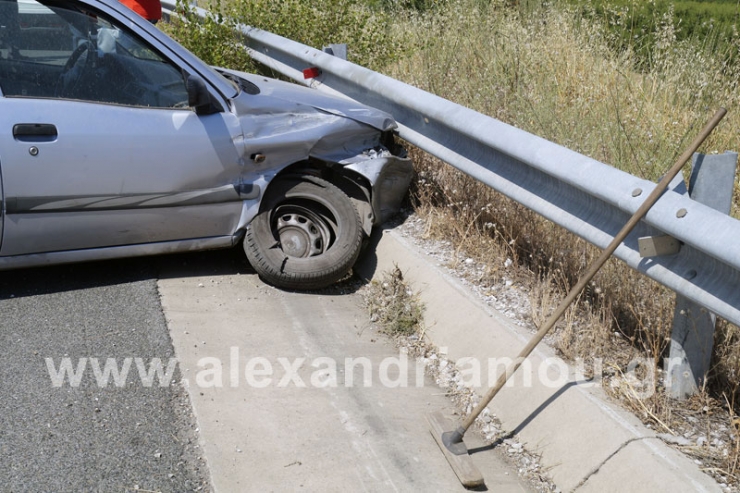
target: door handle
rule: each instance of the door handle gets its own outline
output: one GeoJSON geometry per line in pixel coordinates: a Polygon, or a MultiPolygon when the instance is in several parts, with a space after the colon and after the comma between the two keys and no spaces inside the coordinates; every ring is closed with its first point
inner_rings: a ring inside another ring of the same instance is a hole
{"type": "Polygon", "coordinates": [[[26,124],[15,124],[13,127],[13,135],[16,140],[27,142],[47,142],[56,140],[58,134],[56,126],[52,124],[28,123],[26,124]]]}

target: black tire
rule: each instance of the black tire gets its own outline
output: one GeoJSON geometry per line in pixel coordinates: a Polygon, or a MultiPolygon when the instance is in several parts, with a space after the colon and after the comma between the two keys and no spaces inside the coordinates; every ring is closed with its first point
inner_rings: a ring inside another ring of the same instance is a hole
{"type": "Polygon", "coordinates": [[[247,228],[244,240],[244,247],[248,260],[260,276],[269,284],[286,289],[319,289],[334,283],[346,275],[355,263],[359,254],[363,236],[363,232],[358,214],[349,197],[333,184],[316,177],[287,178],[271,185],[261,204],[260,211],[247,228]]]}

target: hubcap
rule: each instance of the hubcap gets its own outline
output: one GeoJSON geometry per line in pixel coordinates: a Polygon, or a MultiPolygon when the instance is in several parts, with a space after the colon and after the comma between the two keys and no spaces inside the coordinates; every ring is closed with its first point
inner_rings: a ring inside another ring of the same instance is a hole
{"type": "Polygon", "coordinates": [[[285,254],[289,256],[302,258],[320,255],[329,247],[331,239],[331,232],[322,217],[309,209],[298,205],[291,204],[278,207],[276,211],[277,220],[275,226],[281,248],[285,254]]]}

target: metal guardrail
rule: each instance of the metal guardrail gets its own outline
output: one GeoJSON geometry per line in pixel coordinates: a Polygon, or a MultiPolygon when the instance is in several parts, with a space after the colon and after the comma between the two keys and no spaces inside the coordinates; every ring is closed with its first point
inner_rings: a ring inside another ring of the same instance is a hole
{"type": "MultiPolygon", "coordinates": [[[[297,82],[319,90],[341,95],[392,114],[399,124],[400,137],[527,207],[600,248],[605,248],[656,185],[502,122],[409,85],[315,49],[256,28],[239,26],[246,46],[254,59],[297,82]],[[318,67],[322,74],[314,79],[304,80],[303,69],[318,67]]],[[[731,322],[740,325],[740,221],[690,199],[681,180],[677,180],[615,252],[615,256],[642,273],[731,322]],[[641,258],[638,247],[638,237],[668,234],[683,243],[678,254],[659,257],[641,258]]],[[[165,0],[162,5],[166,14],[174,12],[175,3],[165,0]]],[[[199,15],[207,15],[206,10],[196,9],[199,15]]]]}

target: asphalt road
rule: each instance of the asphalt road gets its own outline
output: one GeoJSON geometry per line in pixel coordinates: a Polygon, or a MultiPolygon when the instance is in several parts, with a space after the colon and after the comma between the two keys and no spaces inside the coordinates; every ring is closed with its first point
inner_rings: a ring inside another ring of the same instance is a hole
{"type": "Polygon", "coordinates": [[[167,364],[175,355],[159,302],[156,276],[162,257],[3,272],[0,276],[0,346],[3,350],[0,371],[0,491],[20,492],[125,491],[145,490],[165,492],[208,491],[209,480],[195,432],[196,427],[187,393],[180,387],[179,370],[173,364],[174,374],[166,375],[167,364]],[[153,372],[146,378],[156,357],[160,360],[167,380],[162,387],[153,372]],[[128,359],[129,370],[125,380],[120,373],[118,385],[111,374],[105,375],[106,364],[122,371],[128,359]],[[65,362],[78,378],[60,372],[65,362]]]}

